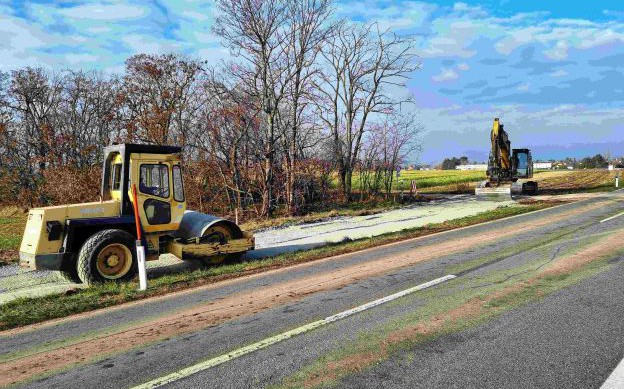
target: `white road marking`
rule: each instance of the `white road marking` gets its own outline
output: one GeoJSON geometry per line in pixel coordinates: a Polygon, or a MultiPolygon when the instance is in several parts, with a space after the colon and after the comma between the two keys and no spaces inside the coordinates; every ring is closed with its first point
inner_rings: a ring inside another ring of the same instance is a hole
{"type": "Polygon", "coordinates": [[[624,388],[624,359],[623,359],[603,384],[600,389],[620,389],[624,388]]]}
{"type": "Polygon", "coordinates": [[[131,389],[143,389],[159,387],[176,381],[191,375],[216,366],[242,356],[291,338],[295,336],[312,330],[355,314],[397,299],[413,293],[439,284],[455,278],[455,275],[447,275],[399,292],[339,313],[274,336],[235,350],[223,355],[201,362],[197,364],[180,370],[165,376],[160,377],[146,383],[136,386],[131,389]]]}
{"type": "Polygon", "coordinates": [[[600,223],[606,222],[614,219],[623,215],[624,215],[624,212],[620,212],[622,213],[619,213],[615,215],[605,219],[601,220],[600,223]]]}

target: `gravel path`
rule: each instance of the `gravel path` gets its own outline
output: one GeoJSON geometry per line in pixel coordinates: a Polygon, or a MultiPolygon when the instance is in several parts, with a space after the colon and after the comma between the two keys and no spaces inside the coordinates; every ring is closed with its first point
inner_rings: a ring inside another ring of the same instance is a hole
{"type": "MultiPolygon", "coordinates": [[[[336,217],[313,223],[306,223],[284,227],[266,229],[256,232],[256,250],[247,253],[246,258],[257,259],[288,252],[298,251],[348,239],[356,239],[378,235],[474,215],[500,207],[513,205],[513,201],[505,202],[494,202],[476,201],[472,196],[458,195],[426,204],[415,204],[401,208],[366,216],[344,217],[336,217]]],[[[0,304],[21,297],[51,294],[82,286],[62,280],[55,272],[45,271],[30,271],[15,265],[0,267],[0,304]]],[[[154,277],[163,274],[189,269],[189,265],[170,255],[164,255],[157,261],[148,262],[148,276],[154,277]]]]}

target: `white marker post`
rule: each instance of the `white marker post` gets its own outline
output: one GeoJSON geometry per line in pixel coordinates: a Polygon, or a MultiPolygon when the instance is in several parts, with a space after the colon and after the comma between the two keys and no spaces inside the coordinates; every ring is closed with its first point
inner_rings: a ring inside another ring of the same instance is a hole
{"type": "Polygon", "coordinates": [[[141,224],[138,209],[138,203],[136,187],[134,183],[132,186],[133,198],[133,204],[135,219],[136,228],[137,234],[136,247],[137,261],[139,276],[139,290],[143,291],[147,290],[146,262],[145,255],[145,249],[142,243],[141,224]]]}
{"type": "Polygon", "coordinates": [[[137,240],[136,243],[137,262],[138,266],[139,278],[139,290],[144,291],[147,289],[146,263],[145,256],[145,249],[142,244],[142,240],[137,240]]]}

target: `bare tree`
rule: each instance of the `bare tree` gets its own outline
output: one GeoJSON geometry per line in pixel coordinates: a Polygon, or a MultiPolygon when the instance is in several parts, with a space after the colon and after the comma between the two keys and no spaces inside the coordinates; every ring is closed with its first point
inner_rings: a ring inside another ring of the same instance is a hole
{"type": "Polygon", "coordinates": [[[55,132],[57,123],[55,114],[59,106],[62,87],[59,76],[50,75],[40,68],[35,69],[28,67],[11,72],[11,80],[8,92],[8,97],[4,102],[5,108],[12,111],[13,120],[5,131],[5,137],[8,143],[6,150],[18,177],[20,187],[28,190],[29,202],[33,201],[34,190],[42,172],[46,169],[49,162],[54,160],[52,153],[55,149],[56,140],[55,132]]]}
{"type": "Polygon", "coordinates": [[[379,127],[381,140],[380,164],[383,169],[383,186],[387,197],[391,192],[396,171],[404,162],[408,155],[420,149],[419,136],[422,131],[422,126],[416,119],[416,115],[412,113],[403,113],[397,112],[392,115],[384,122],[383,126],[379,127]]]}
{"type": "Polygon", "coordinates": [[[237,80],[235,84],[246,92],[250,102],[254,103],[264,114],[266,118],[263,134],[263,162],[262,215],[270,216],[274,208],[274,172],[278,143],[282,135],[278,123],[280,108],[288,82],[286,53],[284,43],[287,38],[285,33],[288,17],[286,2],[277,0],[218,0],[217,5],[218,13],[213,30],[237,58],[242,59],[242,63],[230,64],[227,68],[231,76],[237,80]]]}
{"type": "Polygon", "coordinates": [[[55,113],[58,117],[58,152],[62,154],[63,163],[72,165],[79,169],[86,168],[100,162],[102,147],[109,144],[111,140],[120,138],[120,130],[121,124],[119,100],[117,96],[119,89],[119,83],[117,78],[106,79],[100,74],[93,72],[72,71],[67,73],[62,77],[63,87],[61,101],[57,112],[55,113]]]}
{"type": "Polygon", "coordinates": [[[216,72],[211,71],[209,80],[204,84],[205,92],[209,97],[209,101],[202,110],[202,116],[205,120],[197,128],[199,132],[195,137],[195,147],[214,161],[226,192],[226,197],[232,200],[239,211],[243,209],[244,198],[252,197],[252,172],[256,163],[261,159],[251,150],[256,147],[252,139],[256,137],[260,126],[258,112],[245,99],[246,95],[236,88],[229,87],[218,77],[216,72]]]}
{"type": "Polygon", "coordinates": [[[289,74],[287,78],[289,82],[287,90],[288,118],[287,122],[288,128],[284,136],[284,148],[286,183],[286,202],[291,214],[296,213],[296,201],[295,187],[298,161],[301,156],[299,150],[309,146],[305,141],[310,138],[302,133],[306,129],[316,130],[312,123],[305,123],[305,117],[304,112],[307,110],[313,96],[310,92],[313,87],[313,78],[318,74],[317,57],[323,46],[331,36],[339,24],[329,21],[332,11],[331,0],[302,0],[288,2],[287,9],[287,38],[285,42],[289,74]]]}
{"type": "Polygon", "coordinates": [[[367,129],[367,122],[376,114],[389,114],[400,101],[391,97],[386,90],[388,86],[402,86],[410,73],[419,67],[414,62],[416,55],[414,51],[414,42],[409,38],[404,38],[387,31],[380,31],[375,24],[363,26],[345,25],[340,27],[336,36],[326,47],[323,53],[327,69],[319,86],[321,95],[317,105],[319,114],[330,130],[336,160],[343,191],[347,201],[351,196],[353,171],[358,159],[362,143],[362,138],[367,129]]]}
{"type": "Polygon", "coordinates": [[[184,126],[185,111],[188,107],[192,88],[201,71],[201,65],[198,61],[187,59],[175,54],[155,55],[140,54],[130,57],[126,62],[126,73],[123,84],[123,95],[127,111],[127,129],[129,138],[149,143],[164,144],[175,142],[184,143],[187,128],[179,126],[184,126]]]}

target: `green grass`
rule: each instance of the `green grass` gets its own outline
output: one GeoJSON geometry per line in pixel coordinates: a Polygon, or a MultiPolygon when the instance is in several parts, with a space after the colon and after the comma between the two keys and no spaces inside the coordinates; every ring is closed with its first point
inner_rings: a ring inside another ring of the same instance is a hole
{"type": "Polygon", "coordinates": [[[402,171],[396,189],[401,190],[408,190],[411,184],[411,180],[416,180],[418,188],[428,188],[432,187],[475,182],[487,179],[484,171],[471,171],[449,170],[440,170],[438,171],[402,171]]]}
{"type": "Polygon", "coordinates": [[[19,247],[25,223],[25,217],[13,216],[11,217],[0,217],[0,267],[16,261],[18,256],[17,251],[19,247]]]}
{"type": "Polygon", "coordinates": [[[0,306],[0,330],[4,330],[97,309],[202,285],[257,272],[352,252],[385,244],[511,216],[546,208],[553,205],[548,203],[538,203],[529,205],[498,208],[492,211],[446,222],[357,240],[333,244],[310,250],[280,255],[259,260],[228,264],[199,270],[165,275],[150,281],[150,288],[145,292],[137,292],[137,283],[133,281],[125,284],[103,284],[67,293],[16,299],[0,306]]]}
{"type": "MultiPolygon", "coordinates": [[[[411,187],[411,181],[415,180],[419,189],[471,183],[487,179],[484,171],[471,171],[449,170],[431,170],[427,171],[413,170],[405,170],[400,173],[398,180],[394,172],[394,176],[392,189],[396,191],[408,191],[411,187]]],[[[357,191],[361,189],[361,182],[359,174],[354,174],[353,179],[353,189],[357,191]]],[[[337,179],[334,185],[338,186],[337,179]]]]}
{"type": "Polygon", "coordinates": [[[18,236],[12,235],[10,236],[0,236],[0,249],[10,250],[14,250],[18,248],[21,241],[21,236],[18,236]]]}

